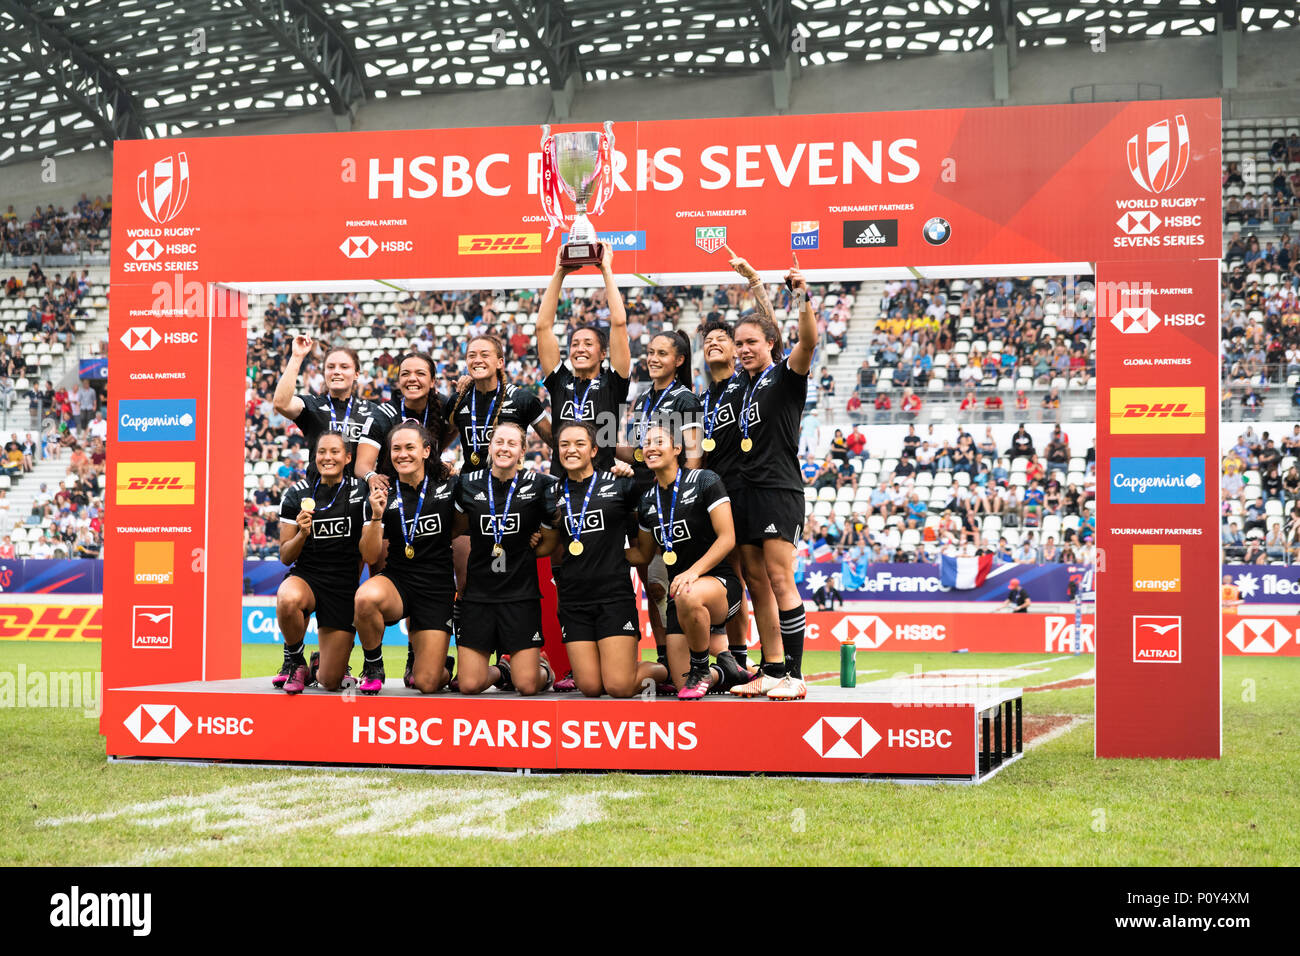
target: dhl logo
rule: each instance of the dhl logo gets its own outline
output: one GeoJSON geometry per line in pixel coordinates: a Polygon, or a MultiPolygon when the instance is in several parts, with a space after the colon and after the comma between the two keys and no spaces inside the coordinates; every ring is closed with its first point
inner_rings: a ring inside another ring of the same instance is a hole
{"type": "Polygon", "coordinates": [[[524,234],[492,235],[458,235],[458,254],[522,254],[537,253],[541,251],[541,233],[524,234]]]}
{"type": "Polygon", "coordinates": [[[1111,388],[1110,393],[1110,425],[1112,434],[1205,434],[1205,387],[1191,387],[1143,388],[1111,388]]]}
{"type": "Polygon", "coordinates": [[[195,462],[125,462],[118,465],[116,489],[118,505],[189,505],[195,502],[195,462]]]}
{"type": "Polygon", "coordinates": [[[0,608],[0,640],[61,641],[101,641],[101,624],[102,608],[98,606],[7,604],[0,608]]]}

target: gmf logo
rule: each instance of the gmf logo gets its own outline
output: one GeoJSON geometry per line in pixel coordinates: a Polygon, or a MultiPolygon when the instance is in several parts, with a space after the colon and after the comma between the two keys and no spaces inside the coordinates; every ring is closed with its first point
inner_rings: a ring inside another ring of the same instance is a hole
{"type": "Polygon", "coordinates": [[[172,220],[181,212],[188,197],[189,183],[188,160],[185,152],[181,151],[173,156],[163,157],[139,173],[137,179],[137,197],[142,211],[153,222],[163,224],[172,220]]]}
{"type": "Polygon", "coordinates": [[[541,233],[529,234],[483,235],[458,235],[458,253],[462,255],[471,254],[505,254],[538,253],[541,249],[541,233]]]}
{"type": "Polygon", "coordinates": [[[1146,191],[1158,194],[1173,188],[1186,172],[1190,156],[1190,139],[1185,115],[1179,114],[1173,120],[1174,128],[1172,134],[1169,120],[1165,119],[1148,126],[1145,131],[1130,138],[1127,144],[1127,157],[1129,169],[1136,183],[1146,191]]]}
{"type": "Polygon", "coordinates": [[[116,487],[118,505],[192,505],[195,499],[195,462],[123,462],[118,465],[116,487]]]}

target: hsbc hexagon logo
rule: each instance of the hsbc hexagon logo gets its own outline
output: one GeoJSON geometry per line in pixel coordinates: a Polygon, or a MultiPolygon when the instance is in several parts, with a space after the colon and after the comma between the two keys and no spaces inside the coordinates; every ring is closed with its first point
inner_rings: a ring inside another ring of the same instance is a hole
{"type": "Polygon", "coordinates": [[[151,351],[162,339],[161,335],[150,326],[128,328],[119,340],[131,351],[151,351]]]}
{"type": "Polygon", "coordinates": [[[127,247],[127,251],[131,258],[137,261],[154,261],[162,252],[162,246],[156,239],[136,239],[127,247]]]}
{"type": "Polygon", "coordinates": [[[1117,221],[1117,225],[1125,234],[1142,236],[1150,234],[1161,225],[1162,221],[1155,213],[1149,211],[1142,210],[1125,212],[1117,221]]]}
{"type": "Polygon", "coordinates": [[[351,259],[362,258],[368,258],[378,249],[378,244],[371,238],[367,236],[350,236],[341,243],[339,248],[345,256],[351,259]]]}
{"type": "Polygon", "coordinates": [[[832,635],[840,644],[853,643],[857,648],[868,649],[875,649],[882,645],[892,634],[892,630],[880,617],[873,615],[844,615],[832,628],[832,635]]]}
{"type": "Polygon", "coordinates": [[[1279,652],[1292,638],[1292,632],[1277,620],[1265,618],[1243,618],[1232,627],[1225,636],[1228,641],[1242,653],[1253,654],[1270,654],[1279,652]]]}
{"type": "Polygon", "coordinates": [[[882,738],[864,718],[852,716],[825,716],[818,719],[803,736],[804,741],[821,757],[835,759],[860,759],[866,756],[882,738]]]}
{"type": "Polygon", "coordinates": [[[181,212],[187,200],[190,180],[186,153],[182,151],[174,155],[163,157],[137,175],[137,198],[144,214],[153,222],[163,224],[172,220],[181,212]]]}
{"type": "Polygon", "coordinates": [[[1161,318],[1147,307],[1129,307],[1118,310],[1111,320],[1112,325],[1124,334],[1143,334],[1149,332],[1161,324],[1161,318]]]}
{"type": "Polygon", "coordinates": [[[1187,169],[1190,157],[1190,138],[1185,115],[1179,114],[1173,118],[1173,128],[1168,118],[1151,124],[1142,132],[1130,138],[1127,143],[1127,159],[1130,172],[1135,182],[1147,192],[1158,194],[1173,188],[1181,179],[1187,169]]]}
{"type": "Polygon", "coordinates": [[[133,737],[141,743],[154,744],[174,744],[194,725],[175,704],[141,704],[125,719],[124,724],[133,737]]]}

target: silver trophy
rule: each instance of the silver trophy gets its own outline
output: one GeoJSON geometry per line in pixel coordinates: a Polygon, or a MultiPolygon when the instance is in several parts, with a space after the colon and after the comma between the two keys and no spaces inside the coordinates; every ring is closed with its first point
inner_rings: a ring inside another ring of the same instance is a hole
{"type": "MultiPolygon", "coordinates": [[[[604,249],[586,212],[600,174],[600,147],[601,133],[596,131],[556,133],[551,139],[551,159],[561,187],[565,193],[576,205],[574,220],[569,232],[569,239],[561,248],[560,263],[571,268],[602,263],[604,249]]],[[[612,123],[604,123],[606,135],[610,134],[612,123]]],[[[549,135],[549,125],[543,127],[544,135],[549,135]]]]}

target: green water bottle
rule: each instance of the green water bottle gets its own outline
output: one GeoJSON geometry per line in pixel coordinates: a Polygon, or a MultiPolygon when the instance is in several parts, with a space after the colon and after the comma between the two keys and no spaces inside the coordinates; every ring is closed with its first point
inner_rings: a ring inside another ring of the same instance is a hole
{"type": "Polygon", "coordinates": [[[841,644],[840,665],[840,686],[847,688],[856,687],[856,644],[852,641],[841,644]]]}

